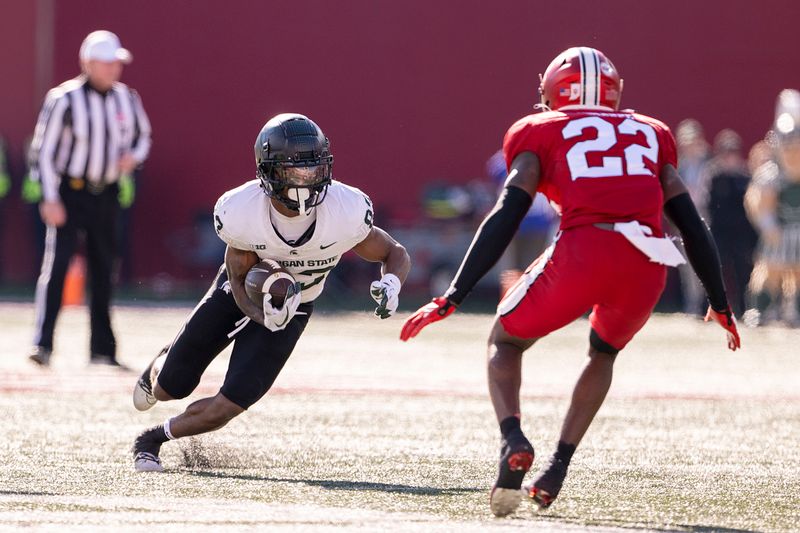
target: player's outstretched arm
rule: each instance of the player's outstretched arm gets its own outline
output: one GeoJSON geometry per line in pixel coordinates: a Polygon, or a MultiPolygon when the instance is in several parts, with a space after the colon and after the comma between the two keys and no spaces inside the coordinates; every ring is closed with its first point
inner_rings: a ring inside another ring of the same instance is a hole
{"type": "Polygon", "coordinates": [[[382,278],[373,282],[370,287],[370,295],[379,304],[375,311],[375,315],[382,319],[388,318],[396,312],[399,302],[399,295],[402,284],[405,280],[411,268],[411,262],[410,257],[405,248],[391,237],[387,232],[378,227],[373,227],[367,237],[352,249],[360,256],[367,261],[382,263],[381,270],[382,278]]]}
{"type": "Polygon", "coordinates": [[[477,232],[448,291],[443,295],[433,300],[406,320],[400,338],[404,341],[414,337],[429,324],[443,319],[452,314],[479,280],[489,271],[500,258],[513,237],[533,202],[540,176],[540,166],[538,157],[531,152],[522,152],[514,158],[505,186],[493,210],[487,215],[477,232]]]}
{"type": "Polygon", "coordinates": [[[232,294],[237,305],[244,314],[252,320],[264,326],[264,315],[263,310],[250,300],[246,294],[244,284],[247,273],[260,259],[254,252],[241,250],[232,247],[228,244],[225,254],[225,263],[232,294]]]}
{"type": "Polygon", "coordinates": [[[670,165],[666,165],[661,171],[661,181],[665,199],[664,212],[680,232],[689,261],[706,291],[709,303],[709,307],[705,320],[714,320],[726,330],[728,339],[728,347],[734,351],[741,346],[735,319],[728,303],[721,271],[721,265],[716,245],[708,228],[697,211],[676,169],[670,165]]]}

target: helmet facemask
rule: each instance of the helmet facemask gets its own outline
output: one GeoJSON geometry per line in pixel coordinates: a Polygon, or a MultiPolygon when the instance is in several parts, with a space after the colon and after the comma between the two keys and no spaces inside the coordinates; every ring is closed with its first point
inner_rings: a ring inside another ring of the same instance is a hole
{"type": "Polygon", "coordinates": [[[278,200],[292,211],[296,211],[302,215],[306,215],[310,209],[320,204],[326,196],[327,188],[331,181],[332,156],[326,156],[310,160],[296,161],[264,161],[257,167],[257,174],[267,195],[278,200]]]}
{"type": "Polygon", "coordinates": [[[260,180],[264,191],[269,197],[279,201],[289,209],[305,216],[310,209],[320,204],[325,198],[327,186],[331,183],[333,158],[330,149],[330,143],[320,128],[313,121],[302,115],[294,113],[284,113],[271,118],[262,128],[258,135],[254,146],[257,169],[257,176],[260,180]]]}

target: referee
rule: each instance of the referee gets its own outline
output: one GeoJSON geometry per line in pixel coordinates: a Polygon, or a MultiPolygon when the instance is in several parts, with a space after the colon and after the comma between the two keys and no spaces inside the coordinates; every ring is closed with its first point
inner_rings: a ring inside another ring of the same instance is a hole
{"type": "Polygon", "coordinates": [[[50,364],[55,324],[60,308],[66,271],[81,234],[85,235],[89,269],[91,299],[90,303],[91,319],[90,363],[120,366],[116,358],[116,342],[111,327],[109,309],[111,294],[112,267],[116,252],[116,233],[120,188],[132,187],[130,175],[147,157],[151,143],[149,122],[137,93],[118,81],[124,65],[133,60],[130,52],[121,46],[117,35],[107,31],[96,31],[89,34],[82,43],[79,55],[82,74],[61,84],[48,92],[37,122],[30,150],[31,178],[41,183],[42,195],[39,212],[46,226],[45,251],[35,294],[36,316],[34,344],[28,358],[42,366],[50,364]]]}

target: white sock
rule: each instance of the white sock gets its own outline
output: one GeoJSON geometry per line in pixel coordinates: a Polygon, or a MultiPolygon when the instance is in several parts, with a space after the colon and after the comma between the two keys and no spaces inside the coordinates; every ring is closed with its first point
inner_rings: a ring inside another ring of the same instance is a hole
{"type": "Polygon", "coordinates": [[[165,421],[163,425],[164,431],[167,437],[171,440],[175,440],[177,438],[172,435],[170,428],[170,425],[172,418],[170,418],[165,421]]]}

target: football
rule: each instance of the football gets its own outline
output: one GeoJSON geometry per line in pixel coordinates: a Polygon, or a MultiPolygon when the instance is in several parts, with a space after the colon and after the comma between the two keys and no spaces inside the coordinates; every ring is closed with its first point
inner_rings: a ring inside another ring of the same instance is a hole
{"type": "Polygon", "coordinates": [[[292,275],[274,260],[266,259],[254,265],[248,272],[245,279],[245,290],[250,300],[258,306],[263,307],[263,295],[269,293],[272,297],[271,301],[273,306],[281,307],[287,297],[293,295],[297,289],[297,285],[292,275]]]}

